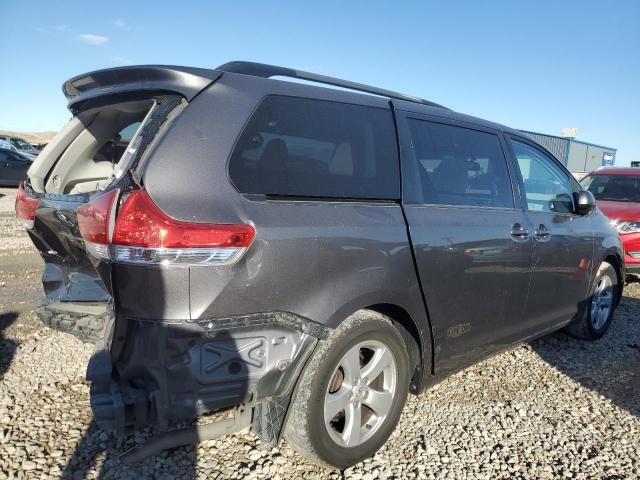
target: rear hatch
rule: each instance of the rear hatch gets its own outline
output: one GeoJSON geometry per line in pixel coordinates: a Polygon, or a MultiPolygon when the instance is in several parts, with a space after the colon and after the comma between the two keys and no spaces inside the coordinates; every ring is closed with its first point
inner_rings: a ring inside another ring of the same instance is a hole
{"type": "Polygon", "coordinates": [[[193,97],[221,75],[217,71],[177,67],[148,66],[104,70],[80,76],[66,82],[63,87],[73,118],[45,148],[29,170],[27,182],[19,189],[16,202],[16,214],[25,223],[28,233],[44,260],[45,266],[42,281],[47,300],[36,310],[43,321],[53,327],[76,335],[84,340],[96,342],[109,336],[112,320],[113,291],[111,283],[112,265],[98,255],[90,255],[79,228],[78,210],[109,192],[126,192],[140,187],[137,172],[172,121],[193,97]]]}

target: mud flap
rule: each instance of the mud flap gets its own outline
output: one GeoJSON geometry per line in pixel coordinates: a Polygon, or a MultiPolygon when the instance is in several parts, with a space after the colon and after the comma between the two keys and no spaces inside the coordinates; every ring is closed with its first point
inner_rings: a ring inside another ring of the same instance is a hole
{"type": "Polygon", "coordinates": [[[266,448],[270,448],[276,446],[280,439],[288,409],[293,395],[290,393],[284,396],[271,398],[267,400],[257,403],[254,409],[253,418],[251,426],[251,430],[261,439],[266,448]]]}

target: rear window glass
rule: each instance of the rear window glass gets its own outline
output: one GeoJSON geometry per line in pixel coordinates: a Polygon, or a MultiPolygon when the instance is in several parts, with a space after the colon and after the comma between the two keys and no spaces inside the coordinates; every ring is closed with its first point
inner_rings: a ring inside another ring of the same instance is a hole
{"type": "Polygon", "coordinates": [[[114,164],[118,162],[123,155],[133,136],[141,124],[141,121],[137,120],[120,129],[115,135],[105,142],[95,156],[95,161],[107,161],[114,164]]]}
{"type": "Polygon", "coordinates": [[[378,199],[400,199],[399,162],[395,142],[395,133],[391,112],[384,109],[326,101],[279,96],[269,96],[259,106],[240,137],[231,158],[229,168],[230,177],[240,192],[287,196],[378,199]]]}
{"type": "Polygon", "coordinates": [[[131,140],[141,124],[141,121],[135,121],[122,129],[117,135],[116,138],[119,141],[128,144],[131,140]]]}

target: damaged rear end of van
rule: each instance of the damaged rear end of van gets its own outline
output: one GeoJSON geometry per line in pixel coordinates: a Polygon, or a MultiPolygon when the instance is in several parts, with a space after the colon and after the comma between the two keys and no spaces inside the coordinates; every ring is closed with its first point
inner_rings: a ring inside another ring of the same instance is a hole
{"type": "MultiPolygon", "coordinates": [[[[228,316],[224,305],[213,319],[211,310],[198,305],[198,290],[210,289],[219,295],[226,287],[227,276],[249,285],[246,253],[257,235],[250,221],[226,212],[218,222],[197,215],[179,216],[163,207],[173,202],[198,202],[184,193],[185,186],[168,188],[176,171],[195,168],[186,138],[181,152],[175,155],[175,141],[169,147],[163,141],[194,99],[217,81],[223,73],[213,70],[158,66],[143,66],[101,70],[70,79],[63,87],[73,118],[46,147],[29,170],[28,179],[17,191],[16,213],[45,262],[42,281],[46,299],[36,310],[44,324],[97,345],[86,372],[91,385],[91,405],[96,423],[121,440],[132,430],[152,426],[164,433],[203,414],[236,407],[234,421],[208,433],[198,430],[156,448],[166,448],[250,426],[267,442],[277,442],[293,385],[317,341],[327,333],[325,327],[287,312],[250,313],[259,310],[249,303],[228,316]],[[175,163],[168,171],[162,162],[149,174],[149,165],[159,153],[164,158],[173,155],[175,163]],[[150,189],[147,175],[170,177],[150,189]]],[[[195,131],[193,136],[217,134],[195,131]]]]}

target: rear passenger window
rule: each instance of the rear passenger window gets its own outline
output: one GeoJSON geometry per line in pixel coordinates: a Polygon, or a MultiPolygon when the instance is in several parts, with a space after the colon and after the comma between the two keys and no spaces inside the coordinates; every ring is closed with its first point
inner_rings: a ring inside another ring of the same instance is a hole
{"type": "Polygon", "coordinates": [[[510,208],[514,208],[512,189],[504,155],[498,137],[493,134],[465,128],[413,119],[408,119],[409,128],[418,175],[418,203],[450,205],[462,205],[510,208]]]}
{"type": "Polygon", "coordinates": [[[232,154],[229,167],[230,178],[242,193],[250,193],[287,196],[379,199],[400,199],[399,163],[392,116],[390,110],[334,102],[281,96],[269,96],[260,105],[242,133],[232,154]]]}

